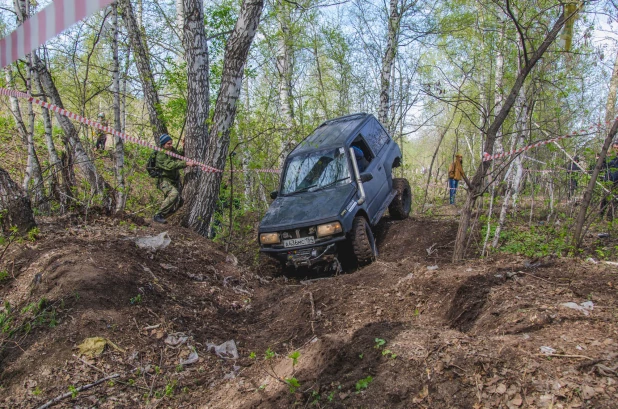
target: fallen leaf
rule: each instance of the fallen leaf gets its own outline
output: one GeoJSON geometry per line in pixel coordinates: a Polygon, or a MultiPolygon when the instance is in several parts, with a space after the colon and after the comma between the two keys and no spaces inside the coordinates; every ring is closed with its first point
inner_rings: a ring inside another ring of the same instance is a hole
{"type": "Polygon", "coordinates": [[[507,389],[505,384],[502,383],[498,385],[496,389],[496,393],[500,394],[504,394],[505,393],[507,389]]]}
{"type": "Polygon", "coordinates": [[[510,404],[518,407],[522,405],[523,401],[521,396],[518,392],[513,399],[509,401],[510,404]]]}

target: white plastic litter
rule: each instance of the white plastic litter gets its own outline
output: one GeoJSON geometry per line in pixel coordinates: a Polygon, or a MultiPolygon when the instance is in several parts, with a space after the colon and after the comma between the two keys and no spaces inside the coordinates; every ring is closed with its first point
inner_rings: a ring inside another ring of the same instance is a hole
{"type": "Polygon", "coordinates": [[[188,340],[188,336],[182,333],[176,333],[172,334],[169,334],[164,341],[166,344],[175,347],[183,344],[184,343],[188,340]]]}
{"type": "Polygon", "coordinates": [[[561,304],[562,306],[580,311],[585,315],[588,316],[590,311],[594,310],[594,305],[592,301],[587,301],[580,304],[578,304],[574,302],[569,302],[561,304]]]}
{"type": "Polygon", "coordinates": [[[165,231],[156,236],[149,236],[137,238],[135,241],[136,244],[139,248],[154,252],[164,249],[171,243],[171,239],[167,231],[165,231]]]}
{"type": "Polygon", "coordinates": [[[542,346],[540,347],[541,353],[546,354],[552,354],[556,353],[556,350],[551,347],[547,346],[542,346]]]}
{"type": "Polygon", "coordinates": [[[427,270],[430,271],[438,270],[439,266],[438,268],[438,265],[435,265],[431,266],[427,266],[427,270]]]}
{"type": "Polygon", "coordinates": [[[226,359],[238,359],[239,357],[236,345],[234,340],[229,340],[219,345],[216,345],[211,343],[207,343],[208,350],[214,349],[215,354],[220,357],[226,359]]]}
{"type": "Polygon", "coordinates": [[[187,358],[188,359],[181,359],[180,362],[181,365],[189,365],[194,363],[198,361],[199,357],[195,349],[196,348],[190,347],[192,352],[190,354],[187,358]]]}

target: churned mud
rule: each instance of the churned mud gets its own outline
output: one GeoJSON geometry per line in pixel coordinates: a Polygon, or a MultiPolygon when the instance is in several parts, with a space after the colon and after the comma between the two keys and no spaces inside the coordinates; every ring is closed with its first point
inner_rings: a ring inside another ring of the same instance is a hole
{"type": "Polygon", "coordinates": [[[364,268],[335,276],[278,275],[269,263],[254,264],[251,257],[235,257],[211,242],[180,227],[148,225],[139,220],[96,217],[86,224],[78,217],[42,220],[39,240],[13,245],[5,254],[1,267],[9,275],[0,282],[1,303],[0,408],[33,408],[66,394],[54,407],[286,408],[295,407],[342,408],[607,408],[616,407],[618,362],[616,266],[568,258],[532,260],[510,255],[450,264],[456,222],[412,218],[402,221],[385,220],[375,229],[380,255],[376,262],[364,268]],[[135,238],[155,235],[167,230],[172,242],[165,250],[150,252],[136,248],[135,238]],[[111,340],[100,355],[83,356],[77,347],[90,336],[111,340]],[[233,340],[239,357],[216,355],[214,347],[233,340]],[[80,392],[79,388],[105,378],[109,379],[80,392]]]}

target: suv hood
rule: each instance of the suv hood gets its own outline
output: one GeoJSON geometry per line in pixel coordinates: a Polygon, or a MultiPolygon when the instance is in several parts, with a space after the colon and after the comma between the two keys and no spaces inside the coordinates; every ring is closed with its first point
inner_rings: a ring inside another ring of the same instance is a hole
{"type": "Polygon", "coordinates": [[[345,185],[329,188],[312,192],[305,192],[288,196],[281,196],[273,201],[261,222],[259,228],[260,232],[294,228],[300,225],[309,225],[315,222],[328,221],[338,218],[342,210],[349,202],[352,195],[356,192],[356,188],[353,182],[345,185]]]}

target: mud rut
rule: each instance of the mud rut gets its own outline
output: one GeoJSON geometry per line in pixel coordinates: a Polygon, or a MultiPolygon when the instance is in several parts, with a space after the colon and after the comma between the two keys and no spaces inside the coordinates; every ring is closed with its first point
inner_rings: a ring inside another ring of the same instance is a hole
{"type": "MultiPolygon", "coordinates": [[[[439,407],[614,407],[618,349],[615,321],[616,308],[615,271],[603,265],[590,265],[578,260],[539,260],[531,264],[515,256],[450,265],[449,260],[457,225],[450,221],[411,219],[400,222],[384,220],[375,232],[380,254],[378,261],[363,269],[333,277],[271,276],[263,265],[256,270],[244,267],[201,238],[179,228],[171,228],[172,245],[164,252],[147,256],[128,244],[131,237],[161,232],[158,226],[128,228],[122,221],[102,218],[91,226],[78,226],[76,221],[50,222],[40,243],[14,252],[10,258],[19,273],[0,289],[4,300],[21,309],[44,296],[56,314],[57,326],[37,325],[30,332],[3,339],[0,407],[35,407],[67,390],[68,385],[83,385],[110,373],[122,373],[121,382],[91,389],[57,406],[254,408],[322,407],[326,408],[439,407]],[[89,336],[104,336],[123,348],[124,353],[108,347],[100,358],[76,359],[74,346],[89,336]],[[208,343],[217,344],[234,339],[241,358],[227,361],[208,351],[208,343]],[[593,300],[597,308],[589,315],[559,306],[562,302],[593,300]],[[166,336],[180,332],[190,337],[187,343],[176,348],[165,343],[166,336]],[[191,353],[188,343],[200,354],[199,363],[179,367],[177,363],[191,353]],[[552,346],[559,357],[540,356],[540,346],[552,346]],[[296,366],[287,355],[299,351],[296,366]],[[300,385],[290,389],[291,377],[300,385]],[[140,302],[128,302],[141,293],[140,302]],[[265,360],[267,349],[275,355],[265,360]]],[[[14,319],[32,319],[27,313],[14,319]]]]}

